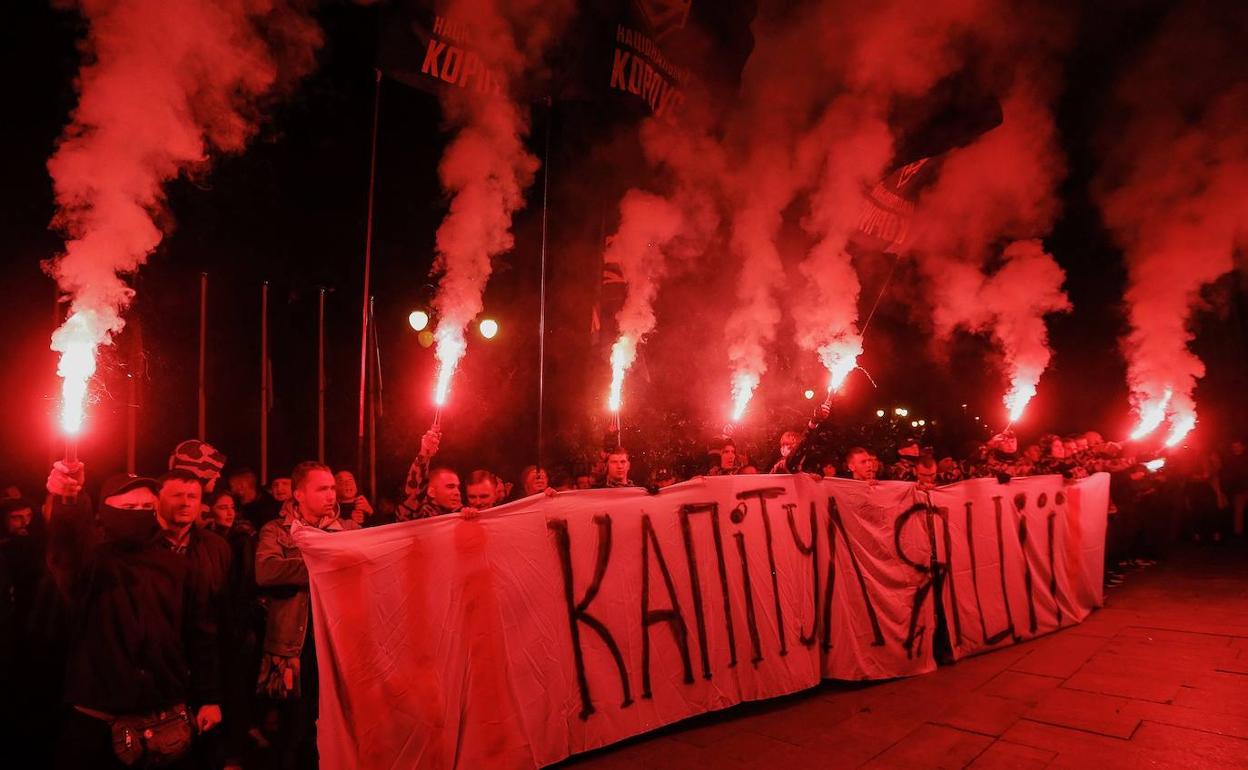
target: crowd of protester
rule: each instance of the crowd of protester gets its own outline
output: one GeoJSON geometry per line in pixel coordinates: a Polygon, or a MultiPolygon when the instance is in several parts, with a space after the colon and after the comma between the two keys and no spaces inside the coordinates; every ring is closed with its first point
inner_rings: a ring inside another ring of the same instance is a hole
{"type": "Polygon", "coordinates": [[[190,439],[174,448],[166,472],[155,478],[118,475],[101,481],[94,502],[88,494],[88,471],[82,464],[55,463],[37,499],[13,485],[0,490],[0,689],[7,693],[0,721],[27,747],[34,767],[124,767],[136,761],[197,768],[300,768],[316,766],[315,725],[319,684],[306,569],[291,530],[297,522],[333,533],[455,513],[471,517],[510,500],[577,489],[644,486],[655,492],[690,475],[730,475],[766,472],[912,482],[921,490],[970,478],[1060,474],[1073,480],[1104,471],[1111,475],[1111,511],[1107,550],[1107,584],[1118,585],[1127,571],[1150,564],[1182,537],[1212,543],[1244,535],[1244,512],[1248,497],[1248,458],[1243,441],[1232,441],[1223,451],[1191,448],[1168,453],[1162,463],[1091,431],[1067,436],[1047,435],[1025,446],[1009,431],[968,447],[957,457],[936,452],[909,438],[884,458],[868,447],[850,446],[831,454],[809,441],[811,431],[782,433],[773,462],[759,463],[728,437],[719,437],[693,474],[657,466],[635,485],[629,452],[611,441],[589,463],[548,469],[530,465],[511,483],[486,468],[462,474],[437,462],[441,434],[435,429],[425,433],[401,489],[369,501],[351,472],[308,461],[263,485],[254,470],[227,466],[226,456],[205,442],[190,439]]]}

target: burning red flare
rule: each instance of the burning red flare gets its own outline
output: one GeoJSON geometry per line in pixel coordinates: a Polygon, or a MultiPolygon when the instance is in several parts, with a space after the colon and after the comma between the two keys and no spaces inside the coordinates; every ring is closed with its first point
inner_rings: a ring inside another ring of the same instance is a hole
{"type": "Polygon", "coordinates": [[[465,333],[468,326],[483,311],[483,293],[491,275],[494,259],[513,248],[512,217],[524,204],[525,194],[540,164],[524,145],[530,129],[527,103],[514,98],[514,88],[532,64],[541,61],[544,50],[567,20],[572,5],[564,0],[459,0],[438,4],[440,11],[471,29],[474,52],[481,63],[475,87],[445,87],[439,94],[445,120],[455,133],[444,152],[438,168],[440,184],[450,200],[449,209],[437,231],[434,272],[440,275],[434,306],[440,319],[435,333],[439,366],[434,399],[439,406],[445,404],[453,375],[466,350],[465,333]]]}
{"type": "Polygon", "coordinates": [[[1190,411],[1184,411],[1175,415],[1171,421],[1171,429],[1165,441],[1166,447],[1172,447],[1178,445],[1194,428],[1197,422],[1197,418],[1194,410],[1190,411]]]}
{"type": "Polygon", "coordinates": [[[62,354],[57,370],[63,381],[62,428],[71,437],[82,429],[87,383],[95,371],[97,349],[124,328],[123,314],[135,294],[124,278],[136,272],[163,238],[165,183],[188,171],[204,172],[216,154],[240,152],[256,129],[257,104],[310,69],[321,32],[300,8],[278,0],[107,0],[73,0],[59,4],[77,8],[88,24],[80,44],[84,63],[75,81],[79,100],[48,164],[57,206],[54,225],[66,238],[64,252],[44,265],[71,301],[69,318],[52,336],[52,348],[62,354]]]}
{"type": "Polygon", "coordinates": [[[611,355],[612,377],[608,401],[608,408],[612,413],[619,413],[622,403],[622,391],[625,372],[631,365],[636,355],[636,343],[627,336],[622,336],[613,346],[611,355]]]}
{"type": "Polygon", "coordinates": [[[742,371],[734,375],[732,383],[732,397],[733,401],[732,422],[738,422],[743,416],[745,411],[760,380],[758,375],[749,371],[742,371]]]}
{"type": "Polygon", "coordinates": [[[818,353],[821,361],[829,373],[829,393],[838,392],[851,372],[856,368],[858,358],[862,352],[862,337],[856,334],[846,336],[838,341],[829,343],[819,348],[818,353]]]}
{"type": "Polygon", "coordinates": [[[451,381],[459,362],[467,349],[463,325],[440,323],[435,334],[437,341],[435,356],[439,362],[438,373],[434,396],[435,403],[439,408],[445,405],[449,392],[451,381]]]}
{"type": "Polygon", "coordinates": [[[75,311],[53,335],[52,348],[62,353],[58,366],[58,376],[63,377],[61,424],[63,431],[70,436],[76,436],[82,428],[85,418],[85,404],[88,382],[96,368],[96,348],[104,334],[92,320],[91,315],[82,311],[75,311]]]}
{"type": "Polygon", "coordinates": [[[1153,432],[1164,420],[1173,396],[1173,388],[1166,388],[1163,395],[1160,399],[1145,402],[1139,409],[1140,422],[1130,436],[1131,440],[1139,440],[1153,432]]]}
{"type": "Polygon", "coordinates": [[[1021,419],[1027,406],[1036,393],[1038,383],[1042,370],[1020,365],[1016,371],[1009,390],[1003,400],[1007,409],[1010,423],[1015,423],[1021,419]]]}

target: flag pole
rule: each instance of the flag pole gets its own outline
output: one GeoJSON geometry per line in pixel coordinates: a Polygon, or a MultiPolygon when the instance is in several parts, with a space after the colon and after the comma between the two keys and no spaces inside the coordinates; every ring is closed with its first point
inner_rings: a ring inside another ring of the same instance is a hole
{"type": "Polygon", "coordinates": [[[205,381],[206,359],[206,336],[208,272],[201,272],[200,281],[199,353],[198,370],[198,406],[197,437],[202,441],[206,440],[206,394],[205,381]]]}
{"type": "Polygon", "coordinates": [[[380,96],[381,98],[382,74],[380,68],[374,68],[375,77],[367,206],[363,280],[359,380],[359,401],[357,435],[356,469],[362,468],[365,436],[365,409],[370,318],[372,311],[372,298],[370,294],[371,270],[371,256],[373,236],[375,188],[380,96]]]}
{"type": "MultiPolygon", "coordinates": [[[[51,327],[53,333],[59,328],[65,319],[65,313],[62,309],[61,292],[59,285],[53,282],[53,297],[51,327]]],[[[63,442],[59,440],[58,433],[52,431],[50,435],[48,465],[54,463],[59,457],[63,457],[63,442]]]]}
{"type": "Polygon", "coordinates": [[[129,325],[132,333],[130,340],[130,360],[127,368],[128,384],[127,413],[127,441],[126,464],[127,473],[135,476],[137,464],[137,421],[139,409],[140,374],[143,370],[142,361],[143,352],[142,345],[141,322],[136,317],[129,325]]]}
{"type": "Polygon", "coordinates": [[[547,96],[547,116],[543,165],[543,181],[541,225],[539,310],[539,376],[538,385],[537,444],[536,461],[538,469],[543,467],[545,351],[546,345],[546,296],[548,225],[548,198],[549,192],[551,135],[553,127],[553,99],[547,96]]]}
{"type": "Polygon", "coordinates": [[[325,463],[325,379],[324,356],[324,329],[325,299],[326,289],[322,285],[319,289],[318,309],[317,360],[317,454],[318,462],[325,463]]]}
{"type": "Polygon", "coordinates": [[[380,383],[380,360],[375,322],[374,303],[374,298],[370,296],[368,306],[369,341],[375,363],[372,376],[369,380],[368,397],[368,445],[369,491],[371,499],[376,500],[376,420],[378,403],[378,394],[380,383]]]}
{"type": "Polygon", "coordinates": [[[269,282],[263,280],[261,295],[261,324],[260,411],[260,481],[262,485],[268,483],[268,413],[270,398],[269,354],[268,349],[268,304],[269,282]]]}

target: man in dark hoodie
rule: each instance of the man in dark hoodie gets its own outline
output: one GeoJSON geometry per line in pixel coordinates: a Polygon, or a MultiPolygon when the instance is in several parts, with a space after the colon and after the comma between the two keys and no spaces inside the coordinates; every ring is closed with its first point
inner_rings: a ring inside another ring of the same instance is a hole
{"type": "Polygon", "coordinates": [[[160,485],[151,479],[122,475],[110,477],[101,489],[98,528],[83,490],[84,467],[57,462],[46,483],[53,500],[49,524],[48,565],[55,585],[70,610],[72,635],[65,681],[66,711],[57,748],[57,768],[102,768],[126,766],[119,756],[125,752],[133,764],[143,753],[156,754],[151,738],[165,739],[166,767],[185,762],[193,727],[204,732],[220,721],[219,656],[215,614],[204,581],[195,579],[190,561],[161,544],[156,515],[160,485]],[[193,720],[187,702],[201,704],[193,720]]]}

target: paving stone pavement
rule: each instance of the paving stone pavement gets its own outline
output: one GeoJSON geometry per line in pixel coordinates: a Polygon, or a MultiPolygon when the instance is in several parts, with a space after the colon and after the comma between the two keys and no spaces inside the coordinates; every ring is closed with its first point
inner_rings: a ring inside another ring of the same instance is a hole
{"type": "Polygon", "coordinates": [[[1125,585],[1108,590],[1106,605],[1080,625],[1041,638],[959,662],[925,676],[869,684],[834,682],[785,698],[747,704],[694,718],[566,761],[557,767],[579,770],[796,768],[1132,768],[1248,768],[1248,546],[1210,546],[1181,549],[1163,563],[1129,574],[1125,585]]]}

